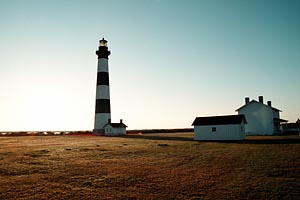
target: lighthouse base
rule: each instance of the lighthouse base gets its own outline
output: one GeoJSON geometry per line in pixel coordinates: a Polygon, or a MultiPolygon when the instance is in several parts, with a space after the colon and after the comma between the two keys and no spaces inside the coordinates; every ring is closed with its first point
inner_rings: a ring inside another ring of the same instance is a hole
{"type": "Polygon", "coordinates": [[[94,129],[92,133],[92,134],[98,136],[96,135],[100,136],[104,136],[105,134],[105,133],[104,129],[94,129]]]}

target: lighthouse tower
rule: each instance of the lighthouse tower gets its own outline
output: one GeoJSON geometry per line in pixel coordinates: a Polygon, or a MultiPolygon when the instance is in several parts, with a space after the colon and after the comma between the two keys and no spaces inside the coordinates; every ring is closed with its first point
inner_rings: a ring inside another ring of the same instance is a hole
{"type": "Polygon", "coordinates": [[[95,117],[95,122],[94,127],[93,134],[99,134],[103,135],[104,133],[104,125],[106,125],[111,119],[110,100],[109,79],[108,58],[109,54],[110,56],[110,51],[109,51],[107,46],[107,42],[103,37],[103,39],[99,41],[99,47],[97,51],[96,50],[96,54],[98,57],[98,64],[97,83],[96,96],[95,117]]]}

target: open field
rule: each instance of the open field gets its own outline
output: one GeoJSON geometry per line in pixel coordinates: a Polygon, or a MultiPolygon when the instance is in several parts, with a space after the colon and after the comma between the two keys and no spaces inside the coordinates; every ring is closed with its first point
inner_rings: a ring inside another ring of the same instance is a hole
{"type": "Polygon", "coordinates": [[[247,137],[247,141],[239,142],[201,142],[192,140],[193,133],[168,133],[166,134],[147,134],[139,136],[115,137],[75,136],[36,136],[0,137],[0,199],[298,199],[300,195],[300,136],[275,136],[247,137]]]}

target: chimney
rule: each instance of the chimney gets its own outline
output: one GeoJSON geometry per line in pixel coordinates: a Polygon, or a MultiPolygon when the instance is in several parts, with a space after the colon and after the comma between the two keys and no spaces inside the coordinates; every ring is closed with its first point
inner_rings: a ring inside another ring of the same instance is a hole
{"type": "Polygon", "coordinates": [[[259,102],[263,104],[263,96],[259,96],[258,99],[259,97],[259,102]]]}
{"type": "Polygon", "coordinates": [[[267,105],[271,107],[272,107],[272,105],[271,101],[267,101],[267,105]]]}
{"type": "Polygon", "coordinates": [[[120,124],[124,123],[123,122],[123,119],[120,119],[120,124]]]}
{"type": "Polygon", "coordinates": [[[249,97],[245,97],[245,104],[247,105],[248,104],[250,100],[249,97]]]}

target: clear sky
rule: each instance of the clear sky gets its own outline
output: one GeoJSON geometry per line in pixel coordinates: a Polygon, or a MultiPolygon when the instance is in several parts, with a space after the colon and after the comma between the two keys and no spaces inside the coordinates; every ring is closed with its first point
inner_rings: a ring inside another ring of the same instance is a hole
{"type": "Polygon", "coordinates": [[[294,0],[72,0],[0,0],[0,131],[61,130],[92,130],[94,123],[97,65],[97,58],[95,54],[99,40],[103,37],[108,40],[108,46],[111,51],[109,62],[112,121],[117,122],[121,117],[129,129],[152,128],[190,128],[195,116],[236,114],[235,110],[244,104],[244,98],[257,99],[259,95],[264,95],[264,101],[271,100],[274,107],[282,110],[281,118],[294,122],[300,115],[300,0],[294,0]]]}

